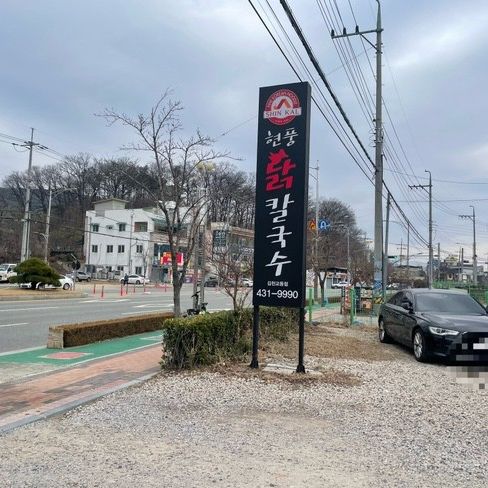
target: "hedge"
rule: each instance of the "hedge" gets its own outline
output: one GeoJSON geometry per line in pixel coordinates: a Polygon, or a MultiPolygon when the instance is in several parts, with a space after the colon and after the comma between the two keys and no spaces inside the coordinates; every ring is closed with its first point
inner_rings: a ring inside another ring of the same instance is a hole
{"type": "MultiPolygon", "coordinates": [[[[253,315],[252,309],[246,309],[239,312],[225,311],[209,314],[203,314],[186,318],[181,317],[166,320],[163,325],[163,350],[162,367],[181,369],[213,364],[222,360],[235,358],[247,353],[251,350],[251,335],[253,315]]],[[[291,309],[270,308],[260,307],[260,338],[285,341],[298,324],[298,311],[291,309]]]]}
{"type": "Polygon", "coordinates": [[[172,312],[166,312],[164,313],[143,315],[135,317],[130,317],[77,324],[71,324],[52,326],[49,331],[48,347],[73,347],[119,337],[123,337],[146,332],[161,330],[165,321],[175,316],[172,312]]]}

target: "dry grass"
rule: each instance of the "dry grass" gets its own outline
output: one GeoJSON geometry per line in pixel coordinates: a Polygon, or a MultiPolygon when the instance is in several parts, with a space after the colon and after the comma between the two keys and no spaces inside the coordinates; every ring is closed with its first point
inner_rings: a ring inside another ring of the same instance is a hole
{"type": "Polygon", "coordinates": [[[249,367],[248,363],[229,362],[201,368],[191,371],[187,371],[169,372],[169,374],[185,374],[189,375],[198,374],[205,372],[217,373],[226,377],[238,377],[246,379],[257,378],[266,383],[276,383],[287,384],[298,387],[303,386],[310,386],[321,383],[332,384],[337,386],[348,387],[359,385],[361,382],[357,376],[334,369],[325,370],[315,374],[299,374],[297,373],[285,374],[274,372],[264,371],[265,362],[260,363],[260,369],[253,369],[249,367]]]}
{"type": "MultiPolygon", "coordinates": [[[[305,332],[305,354],[313,357],[322,358],[348,359],[370,361],[388,361],[397,357],[396,351],[386,348],[376,340],[376,328],[370,327],[346,328],[337,324],[330,326],[307,326],[305,332]]],[[[267,355],[276,355],[291,359],[296,358],[298,349],[298,335],[294,334],[288,342],[272,342],[261,345],[263,352],[267,355]]]]}

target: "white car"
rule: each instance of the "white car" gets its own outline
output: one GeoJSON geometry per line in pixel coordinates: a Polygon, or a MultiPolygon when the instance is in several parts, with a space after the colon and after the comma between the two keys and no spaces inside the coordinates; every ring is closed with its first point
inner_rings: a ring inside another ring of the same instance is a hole
{"type": "Polygon", "coordinates": [[[247,287],[253,287],[253,280],[249,278],[243,278],[241,282],[242,286],[247,287]]]}
{"type": "MultiPolygon", "coordinates": [[[[128,284],[135,284],[137,285],[142,284],[146,284],[150,281],[148,279],[144,277],[139,275],[131,274],[132,275],[128,275],[128,284]]],[[[123,276],[120,280],[121,283],[124,283],[124,278],[123,276]]]]}
{"type": "MultiPolygon", "coordinates": [[[[74,283],[72,279],[67,276],[60,275],[59,279],[60,285],[59,287],[49,284],[39,283],[36,284],[35,288],[40,290],[45,289],[49,289],[60,288],[60,287],[64,290],[68,290],[73,288],[74,283]]],[[[32,289],[32,282],[24,283],[19,284],[19,288],[25,288],[32,289]]]]}

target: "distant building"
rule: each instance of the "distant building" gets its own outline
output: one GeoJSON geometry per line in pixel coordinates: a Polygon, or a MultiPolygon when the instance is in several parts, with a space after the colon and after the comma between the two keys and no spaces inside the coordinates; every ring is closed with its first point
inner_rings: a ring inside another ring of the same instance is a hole
{"type": "MultiPolygon", "coordinates": [[[[85,243],[85,267],[86,271],[101,278],[114,278],[128,274],[139,274],[155,281],[170,281],[170,266],[162,266],[161,259],[162,253],[170,251],[165,217],[158,208],[126,209],[126,201],[118,199],[109,199],[95,202],[94,209],[86,212],[85,229],[86,236],[85,243]]],[[[186,252],[187,239],[182,239],[183,246],[180,252],[186,252]]],[[[182,227],[182,232],[186,232],[186,228],[182,227]]]]}

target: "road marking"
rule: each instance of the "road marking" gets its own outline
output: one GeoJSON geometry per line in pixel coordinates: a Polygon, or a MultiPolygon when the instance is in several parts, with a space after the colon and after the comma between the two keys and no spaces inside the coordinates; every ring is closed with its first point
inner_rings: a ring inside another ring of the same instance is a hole
{"type": "Polygon", "coordinates": [[[165,311],[162,309],[158,309],[160,310],[144,310],[136,311],[121,313],[121,315],[129,315],[142,314],[146,314],[159,311],[165,311]]]}
{"type": "Polygon", "coordinates": [[[0,310],[0,312],[12,312],[21,311],[40,310],[54,309],[58,309],[61,307],[33,307],[31,308],[20,308],[6,309],[0,310]]]}
{"type": "Polygon", "coordinates": [[[174,306],[171,304],[145,304],[141,305],[135,305],[134,308],[140,308],[157,307],[169,307],[174,306]]]}
{"type": "Polygon", "coordinates": [[[20,325],[28,325],[28,323],[15,323],[13,324],[0,324],[0,327],[10,327],[20,325]]]}

